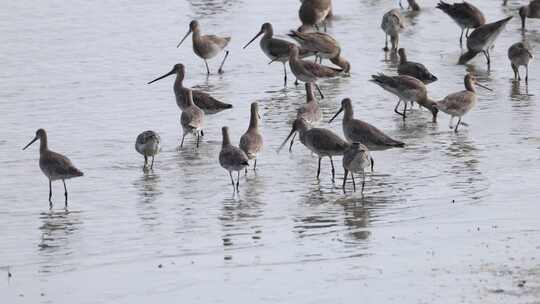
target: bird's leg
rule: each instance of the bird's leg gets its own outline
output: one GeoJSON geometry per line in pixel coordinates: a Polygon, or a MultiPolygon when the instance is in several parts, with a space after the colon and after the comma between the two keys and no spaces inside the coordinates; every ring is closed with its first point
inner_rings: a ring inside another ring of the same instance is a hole
{"type": "Polygon", "coordinates": [[[254,161],[254,166],[253,170],[256,171],[257,159],[256,157],[254,161]]]}
{"type": "Polygon", "coordinates": [[[466,34],[465,35],[467,39],[469,36],[469,28],[466,29],[466,34]]]}
{"type": "Polygon", "coordinates": [[[327,26],[326,21],[323,21],[324,32],[327,32],[327,26]]]}
{"type": "Polygon", "coordinates": [[[403,8],[403,4],[402,6],[401,0],[399,0],[399,5],[402,10],[403,8]]]}
{"type": "Polygon", "coordinates": [[[184,141],[186,134],[184,131],[182,138],[180,147],[182,148],[183,146],[184,141]]]}
{"type": "Polygon", "coordinates": [[[404,104],[403,116],[403,120],[407,119],[406,118],[407,105],[407,101],[405,101],[404,104]]]}
{"type": "Polygon", "coordinates": [[[238,171],[237,176],[236,189],[238,193],[239,190],[239,183],[240,175],[240,171],[238,171]]]}
{"type": "Polygon", "coordinates": [[[449,129],[453,129],[453,121],[455,117],[453,116],[451,116],[449,122],[449,129]]]}
{"type": "Polygon", "coordinates": [[[230,179],[231,179],[231,183],[233,187],[233,191],[235,188],[235,186],[234,179],[233,179],[231,171],[229,171],[230,179]]]}
{"type": "Polygon", "coordinates": [[[527,85],[528,83],[528,65],[524,66],[526,67],[526,76],[525,81],[527,85]]]}
{"type": "Polygon", "coordinates": [[[210,72],[208,64],[206,59],[204,59],[204,60],[206,67],[207,71],[207,75],[210,75],[210,72]]]}
{"type": "Polygon", "coordinates": [[[149,168],[153,169],[154,162],[155,156],[152,156],[152,157],[151,167],[149,168]]]}
{"type": "Polygon", "coordinates": [[[296,132],[295,132],[292,138],[290,143],[289,152],[292,152],[292,148],[294,140],[296,136],[296,132]]]}
{"type": "Polygon", "coordinates": [[[335,170],[332,157],[330,156],[329,156],[331,164],[332,170],[331,168],[332,174],[332,182],[336,181],[335,180],[335,170]]]}
{"type": "Polygon", "coordinates": [[[294,86],[298,86],[299,84],[299,83],[298,79],[296,79],[294,84],[296,85],[294,86]]]}
{"type": "Polygon", "coordinates": [[[225,62],[229,54],[229,51],[227,50],[223,59],[221,63],[219,68],[218,73],[221,74],[223,73],[223,69],[222,69],[225,62]]]}
{"type": "Polygon", "coordinates": [[[200,133],[200,134],[203,138],[204,136],[204,132],[201,128],[200,133]]]}
{"type": "Polygon", "coordinates": [[[52,181],[53,180],[49,179],[49,204],[51,210],[52,208],[52,181]]]}
{"type": "Polygon", "coordinates": [[[361,193],[363,194],[364,189],[365,185],[365,172],[366,171],[362,170],[362,186],[361,193]]]}
{"type": "Polygon", "coordinates": [[[459,117],[458,121],[454,130],[455,133],[457,133],[459,125],[460,125],[461,121],[461,117],[459,117]]]}
{"type": "Polygon", "coordinates": [[[401,99],[399,99],[397,104],[396,105],[394,109],[394,112],[402,116],[404,116],[404,114],[399,112],[398,109],[399,106],[401,102],[401,99]]]}
{"type": "Polygon", "coordinates": [[[66,185],[65,180],[62,180],[64,186],[65,194],[65,208],[67,208],[68,202],[68,193],[66,185]]]}
{"type": "Polygon", "coordinates": [[[321,161],[322,159],[319,155],[318,164],[317,175],[317,179],[319,179],[320,172],[321,166],[321,161]]]}
{"type": "Polygon", "coordinates": [[[383,49],[386,53],[388,50],[388,36],[389,35],[385,34],[385,47],[383,49]]]}
{"type": "Polygon", "coordinates": [[[353,172],[351,172],[351,176],[353,183],[353,191],[356,192],[356,188],[354,176],[353,172]]]}
{"type": "Polygon", "coordinates": [[[460,45],[462,45],[462,40],[464,32],[464,30],[462,27],[460,38],[459,42],[460,40],[460,45]]]}
{"type": "Polygon", "coordinates": [[[316,82],[314,82],[315,85],[321,97],[321,99],[324,99],[324,96],[320,88],[316,82]]]}
{"type": "Polygon", "coordinates": [[[284,75],[284,87],[288,86],[287,85],[287,71],[285,62],[283,63],[284,75]]]}
{"type": "Polygon", "coordinates": [[[345,193],[345,189],[348,173],[349,171],[346,169],[344,169],[344,175],[342,187],[342,188],[345,193]]]}
{"type": "Polygon", "coordinates": [[[146,154],[144,154],[144,164],[143,168],[146,168],[147,166],[147,162],[148,158],[146,154]]]}
{"type": "Polygon", "coordinates": [[[517,78],[517,74],[516,67],[512,62],[511,67],[512,68],[514,75],[514,80],[518,79],[517,78]]]}
{"type": "Polygon", "coordinates": [[[199,146],[199,144],[200,136],[198,132],[196,135],[196,148],[200,147],[199,146]]]}

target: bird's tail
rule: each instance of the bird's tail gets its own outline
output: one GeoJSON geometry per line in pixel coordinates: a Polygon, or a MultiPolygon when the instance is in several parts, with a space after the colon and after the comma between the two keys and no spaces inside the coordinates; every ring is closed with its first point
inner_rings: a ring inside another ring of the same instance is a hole
{"type": "Polygon", "coordinates": [[[436,9],[437,8],[441,10],[446,13],[451,10],[452,6],[452,5],[449,4],[444,2],[445,1],[441,1],[436,5],[436,9]]]}
{"type": "Polygon", "coordinates": [[[476,56],[479,52],[475,51],[468,50],[468,51],[460,56],[458,64],[464,64],[466,63],[476,56]]]}
{"type": "Polygon", "coordinates": [[[78,169],[74,167],[71,167],[69,170],[69,174],[73,176],[74,177],[79,177],[84,175],[83,172],[78,169]]]}
{"type": "Polygon", "coordinates": [[[385,84],[388,84],[393,82],[394,81],[392,77],[387,76],[382,73],[380,73],[376,75],[372,75],[370,81],[375,83],[381,86],[385,84]]]}

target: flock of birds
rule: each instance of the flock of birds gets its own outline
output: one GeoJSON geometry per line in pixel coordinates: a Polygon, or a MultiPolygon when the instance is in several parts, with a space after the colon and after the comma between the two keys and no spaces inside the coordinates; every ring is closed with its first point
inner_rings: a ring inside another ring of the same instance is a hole
{"type": "MultiPolygon", "coordinates": [[[[355,118],[351,98],[342,99],[340,110],[331,118],[330,123],[343,111],[342,127],[345,140],[329,129],[312,126],[323,119],[315,93],[316,88],[322,100],[324,96],[316,81],[320,79],[349,74],[352,65],[343,56],[338,41],[325,32],[327,20],[333,16],[331,0],[301,0],[299,15],[302,25],[288,34],[296,43],[274,37],[271,23],[264,23],[258,33],[243,48],[248,46],[260,36],[259,46],[271,63],[277,61],[283,64],[284,84],[287,85],[287,62],[296,79],[305,83],[306,103],[299,108],[290,133],[279,148],[278,152],[290,141],[290,151],[297,133],[302,144],[318,157],[317,179],[319,178],[322,158],[327,156],[331,162],[333,182],[335,178],[334,156],[343,156],[344,177],[342,185],[344,192],[349,172],[356,192],[355,174],[362,174],[362,192],[365,184],[365,170],[369,168],[373,171],[374,160],[369,152],[405,146],[403,142],[393,139],[371,124],[355,118]],[[329,60],[335,67],[322,65],[324,59],[329,60]],[[311,55],[315,60],[304,60],[311,55]]],[[[438,80],[423,64],[408,60],[405,49],[399,47],[399,36],[404,24],[400,9],[392,9],[383,15],[381,25],[386,37],[384,49],[398,54],[400,59],[396,77],[380,73],[372,76],[372,82],[399,98],[394,111],[406,120],[409,102],[411,109],[414,103],[429,110],[435,124],[439,110],[450,116],[450,128],[457,132],[460,125],[467,125],[462,119],[475,105],[477,98],[475,85],[491,90],[479,83],[471,73],[464,75],[465,90],[453,93],[438,101],[431,100],[427,93],[426,85],[438,80]],[[455,116],[459,121],[453,126],[455,116]],[[390,49],[387,45],[390,37],[390,49]]],[[[462,65],[482,52],[490,68],[490,51],[496,39],[512,16],[488,24],[483,14],[477,7],[465,1],[451,4],[441,0],[436,7],[452,18],[461,28],[460,45],[465,33],[467,50],[458,60],[462,65]]],[[[173,66],[171,71],[149,82],[149,84],[175,74],[174,91],[177,105],[182,112],[180,120],[183,132],[180,147],[184,145],[184,138],[189,134],[195,136],[197,148],[204,133],[203,129],[206,116],[231,108],[232,105],[219,101],[205,92],[184,87],[183,82],[186,72],[185,66],[180,63],[173,66]]],[[[238,191],[241,171],[246,171],[251,159],[256,170],[257,156],[263,146],[263,138],[259,129],[259,106],[255,101],[251,106],[251,114],[248,130],[242,135],[238,147],[231,143],[228,126],[222,127],[222,146],[219,155],[219,163],[229,174],[234,191],[238,191]],[[235,182],[233,172],[238,174],[235,182]]],[[[52,209],[52,181],[63,180],[66,206],[69,200],[65,180],[83,175],[67,157],[49,150],[46,130],[38,129],[34,138],[23,150],[40,139],[40,153],[39,166],[49,181],[49,204],[52,209]]],[[[223,66],[230,52],[226,48],[231,38],[202,34],[199,22],[194,20],[189,23],[189,30],[179,43],[178,48],[191,33],[194,53],[204,61],[208,75],[210,71],[207,61],[226,51],[218,71],[223,74],[223,66]]],[[[145,131],[138,136],[134,147],[144,158],[144,169],[153,169],[154,157],[160,152],[160,137],[155,131],[145,131]]],[[[524,66],[526,70],[525,82],[528,82],[528,64],[533,56],[528,45],[518,41],[507,50],[516,81],[520,81],[519,67],[524,66]]],[[[540,0],[534,0],[519,10],[524,30],[526,18],[540,18],[540,0]]],[[[418,3],[414,0],[407,0],[410,10],[420,10],[418,3]]]]}

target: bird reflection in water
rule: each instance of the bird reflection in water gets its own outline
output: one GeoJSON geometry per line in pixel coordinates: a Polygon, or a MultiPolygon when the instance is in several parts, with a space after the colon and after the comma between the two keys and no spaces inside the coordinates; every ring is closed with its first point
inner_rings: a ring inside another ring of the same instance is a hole
{"type": "Polygon", "coordinates": [[[462,134],[458,134],[449,138],[450,143],[445,153],[453,160],[451,166],[448,171],[454,178],[450,183],[451,188],[460,191],[470,199],[476,201],[484,197],[489,185],[487,178],[482,173],[479,168],[480,166],[480,162],[477,149],[473,141],[469,139],[465,132],[462,134]]]}
{"type": "Polygon", "coordinates": [[[224,199],[222,203],[221,215],[219,217],[222,228],[222,235],[221,239],[225,254],[225,259],[232,259],[232,251],[236,248],[242,248],[258,246],[262,237],[262,224],[258,222],[264,215],[263,205],[259,196],[264,192],[264,182],[260,179],[254,178],[247,181],[239,196],[224,199]]]}
{"type": "Polygon", "coordinates": [[[44,259],[40,266],[40,272],[45,273],[51,272],[54,268],[55,272],[60,267],[69,269],[75,267],[66,262],[66,256],[71,255],[74,249],[71,242],[82,223],[79,217],[79,211],[72,211],[64,210],[60,211],[50,210],[52,211],[40,213],[40,218],[42,225],[38,228],[41,232],[41,240],[38,246],[39,253],[44,259]]]}
{"type": "Polygon", "coordinates": [[[151,230],[153,227],[161,225],[159,210],[153,203],[162,195],[162,193],[159,188],[160,176],[153,171],[146,171],[139,179],[134,182],[134,185],[137,190],[139,201],[137,208],[137,213],[144,226],[151,230]]]}

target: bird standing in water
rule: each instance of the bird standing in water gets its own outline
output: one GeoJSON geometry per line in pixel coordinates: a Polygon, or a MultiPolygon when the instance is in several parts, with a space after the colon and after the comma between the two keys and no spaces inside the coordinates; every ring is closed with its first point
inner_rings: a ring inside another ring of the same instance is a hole
{"type": "Polygon", "coordinates": [[[150,164],[150,169],[153,169],[154,160],[155,156],[159,153],[160,147],[160,138],[158,134],[154,131],[148,130],[138,135],[135,144],[135,148],[137,152],[144,156],[144,169],[148,168],[148,157],[152,157],[151,166],[150,164]]]}
{"type": "Polygon", "coordinates": [[[528,83],[528,65],[533,56],[530,50],[525,44],[521,42],[517,42],[511,46],[508,50],[508,57],[511,62],[511,66],[513,70],[514,74],[514,79],[520,81],[521,79],[519,72],[519,66],[525,66],[526,72],[525,82],[528,83]]]}
{"type": "MultiPolygon", "coordinates": [[[[207,59],[210,59],[214,57],[223,50],[227,46],[231,39],[230,37],[219,37],[215,35],[201,35],[200,27],[198,21],[194,20],[189,23],[189,29],[187,33],[179,43],[177,46],[178,48],[188,36],[192,33],[193,50],[195,54],[204,60],[207,70],[207,75],[211,74],[208,66],[207,59]]],[[[227,51],[223,59],[219,68],[218,73],[223,73],[222,69],[225,62],[229,54],[229,51],[227,51]]]]}
{"type": "MultiPolygon", "coordinates": [[[[252,102],[250,110],[250,121],[248,129],[240,138],[239,148],[248,156],[248,159],[254,159],[254,165],[253,170],[256,170],[257,160],[257,154],[262,150],[263,144],[263,140],[262,136],[259,131],[259,120],[260,118],[258,105],[256,102],[252,102]]],[[[247,167],[246,172],[247,174],[247,167]]]]}
{"type": "Polygon", "coordinates": [[[62,180],[65,192],[65,206],[67,209],[68,201],[68,193],[65,181],[67,179],[83,176],[83,173],[73,165],[69,158],[65,156],[48,149],[47,132],[43,129],[38,129],[33,140],[22,149],[24,150],[36,141],[40,139],[40,146],[39,153],[40,151],[39,166],[40,168],[49,181],[49,206],[52,210],[53,203],[52,202],[52,181],[58,180],[62,180]]]}

